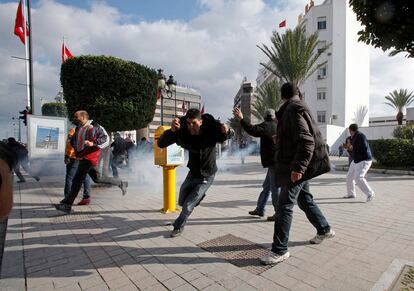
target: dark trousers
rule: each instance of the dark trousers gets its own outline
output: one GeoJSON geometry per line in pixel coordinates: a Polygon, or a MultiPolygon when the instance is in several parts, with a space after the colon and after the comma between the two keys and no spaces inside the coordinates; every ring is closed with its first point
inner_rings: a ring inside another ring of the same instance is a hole
{"type": "Polygon", "coordinates": [[[175,230],[181,228],[186,224],[187,220],[196,206],[199,204],[204,197],[206,192],[212,184],[214,180],[214,175],[209,177],[203,178],[194,177],[190,172],[187,176],[180,189],[178,204],[183,207],[179,216],[173,224],[175,230]]]}
{"type": "Polygon", "coordinates": [[[318,234],[324,234],[330,231],[330,227],[327,221],[317,205],[314,201],[312,195],[309,190],[309,181],[305,181],[295,186],[286,186],[282,187],[278,203],[278,209],[276,213],[277,216],[274,227],[274,235],[272,247],[272,252],[281,255],[287,252],[289,236],[293,213],[293,208],[296,200],[300,209],[305,212],[307,218],[316,229],[318,234]]]}
{"type": "Polygon", "coordinates": [[[122,164],[125,159],[125,155],[114,155],[111,162],[111,166],[113,174],[113,177],[118,178],[119,176],[117,167],[118,167],[122,164]]]}
{"type": "Polygon", "coordinates": [[[25,158],[18,160],[18,161],[15,167],[14,166],[14,171],[16,175],[19,179],[21,181],[25,181],[25,179],[21,172],[20,171],[20,166],[31,176],[34,178],[35,177],[36,177],[32,172],[29,166],[28,159],[26,158],[25,158]]]}
{"type": "Polygon", "coordinates": [[[259,196],[257,203],[256,211],[260,212],[259,213],[264,215],[267,202],[270,195],[271,192],[272,194],[272,203],[276,214],[277,208],[279,195],[280,191],[280,187],[276,186],[276,182],[277,176],[276,178],[274,167],[268,167],[268,171],[267,172],[266,177],[262,185],[263,189],[259,196]]]}
{"type": "MultiPolygon", "coordinates": [[[[69,195],[71,188],[73,179],[79,165],[79,161],[74,159],[71,159],[69,163],[66,166],[65,186],[64,189],[64,196],[66,199],[69,195]]],[[[87,174],[83,183],[83,198],[85,199],[90,198],[91,186],[91,180],[90,178],[87,174]]]]}
{"type": "Polygon", "coordinates": [[[84,181],[87,175],[89,175],[95,183],[102,184],[108,184],[117,186],[121,186],[121,180],[116,178],[106,177],[102,177],[100,173],[95,166],[92,165],[90,161],[86,160],[79,160],[79,164],[75,174],[73,178],[72,183],[71,189],[67,198],[62,201],[64,204],[72,205],[77,196],[84,181]]]}

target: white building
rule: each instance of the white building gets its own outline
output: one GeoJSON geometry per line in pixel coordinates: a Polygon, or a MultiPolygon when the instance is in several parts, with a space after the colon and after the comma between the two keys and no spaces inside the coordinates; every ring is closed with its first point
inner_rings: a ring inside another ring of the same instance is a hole
{"type": "Polygon", "coordinates": [[[357,123],[361,126],[368,126],[370,72],[369,71],[370,63],[369,48],[366,44],[359,42],[357,32],[361,29],[361,25],[357,20],[355,14],[349,6],[348,1],[325,0],[321,5],[314,6],[311,2],[305,9],[305,14],[300,16],[298,25],[304,25],[308,35],[318,32],[319,38],[318,49],[330,44],[330,48],[320,57],[318,64],[325,64],[308,78],[301,89],[305,94],[305,100],[313,112],[319,124],[330,124],[342,127],[347,127],[352,123],[357,123]]]}

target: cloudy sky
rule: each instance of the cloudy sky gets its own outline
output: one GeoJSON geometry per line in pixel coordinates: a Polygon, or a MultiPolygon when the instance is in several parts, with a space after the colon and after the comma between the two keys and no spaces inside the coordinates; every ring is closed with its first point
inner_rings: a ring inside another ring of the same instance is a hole
{"type": "MultiPolygon", "coordinates": [[[[110,55],[138,62],[153,68],[163,68],[166,74],[173,74],[179,82],[200,88],[207,110],[223,120],[229,118],[234,96],[244,76],[254,82],[259,68],[259,62],[266,59],[255,45],[269,42],[269,37],[280,21],[287,18],[287,28],[293,28],[296,23],[297,15],[303,11],[305,0],[124,0],[95,1],[91,0],[32,0],[32,24],[36,112],[40,112],[40,97],[52,101],[56,94],[60,89],[59,76],[61,61],[60,48],[63,36],[73,55],[89,54],[98,55],[110,55]]],[[[26,83],[24,62],[10,56],[24,56],[24,47],[20,41],[13,33],[14,23],[18,1],[8,1],[0,0],[0,128],[0,138],[13,134],[12,117],[18,115],[18,111],[23,109],[26,103],[26,88],[16,83],[26,83]]],[[[371,49],[371,87],[370,116],[393,115],[393,110],[383,105],[383,96],[392,90],[399,88],[407,88],[413,91],[411,77],[414,70],[414,61],[400,56],[391,58],[380,50],[371,49]]]]}

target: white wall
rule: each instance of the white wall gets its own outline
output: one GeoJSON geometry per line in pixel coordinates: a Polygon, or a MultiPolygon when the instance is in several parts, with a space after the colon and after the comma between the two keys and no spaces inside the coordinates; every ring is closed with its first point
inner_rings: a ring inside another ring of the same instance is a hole
{"type": "Polygon", "coordinates": [[[360,127],[359,130],[360,131],[365,134],[368,140],[387,139],[392,139],[393,137],[393,133],[394,129],[398,126],[394,126],[390,125],[392,126],[385,126],[365,127],[360,127]]]}
{"type": "Polygon", "coordinates": [[[414,122],[414,107],[409,107],[408,109],[407,107],[406,116],[407,123],[414,122]]]}

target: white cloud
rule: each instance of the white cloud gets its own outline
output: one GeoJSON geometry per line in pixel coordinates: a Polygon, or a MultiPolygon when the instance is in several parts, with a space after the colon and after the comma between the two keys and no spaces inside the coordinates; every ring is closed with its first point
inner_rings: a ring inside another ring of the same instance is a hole
{"type": "MultiPolygon", "coordinates": [[[[234,96],[244,76],[254,82],[261,61],[266,59],[255,45],[269,42],[270,35],[281,20],[286,19],[288,27],[293,27],[296,23],[297,15],[303,11],[304,1],[281,1],[276,8],[269,7],[263,0],[199,0],[208,9],[204,12],[188,22],[159,20],[155,22],[124,22],[125,18],[131,18],[102,2],[96,2],[87,10],[61,4],[51,0],[42,0],[32,12],[32,20],[34,43],[34,56],[35,96],[38,101],[41,96],[52,100],[59,89],[60,51],[62,36],[74,55],[87,54],[105,54],[135,61],[156,69],[160,67],[164,69],[166,74],[173,74],[178,81],[200,88],[208,111],[225,120],[230,114],[234,96]]],[[[13,55],[24,55],[23,44],[12,34],[17,3],[0,3],[0,35],[2,42],[0,48],[0,115],[3,124],[24,107],[25,101],[25,88],[14,83],[25,83],[24,63],[9,57],[13,55]]],[[[397,86],[410,89],[409,72],[413,70],[412,61],[398,57],[390,59],[375,52],[373,56],[371,88],[372,95],[371,112],[378,115],[389,112],[386,107],[381,105],[380,98],[397,86]]],[[[38,103],[36,112],[40,110],[38,103]]]]}

